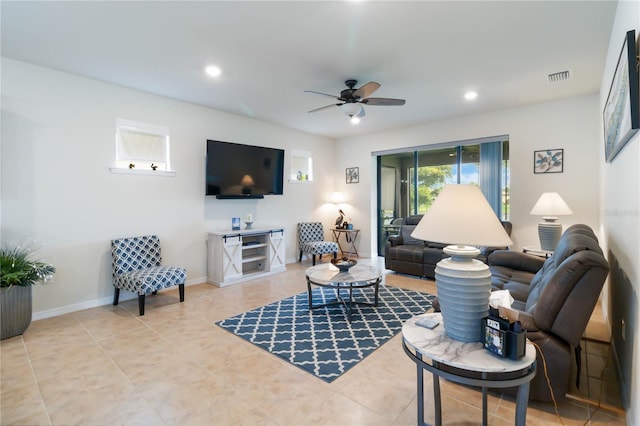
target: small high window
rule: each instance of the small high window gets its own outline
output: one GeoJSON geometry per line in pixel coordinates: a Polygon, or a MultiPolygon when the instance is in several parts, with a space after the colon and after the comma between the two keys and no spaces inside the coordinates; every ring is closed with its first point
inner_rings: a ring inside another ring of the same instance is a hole
{"type": "Polygon", "coordinates": [[[296,150],[292,150],[290,180],[290,182],[308,182],[313,181],[312,156],[311,152],[296,150]]]}
{"type": "Polygon", "coordinates": [[[117,119],[116,144],[116,168],[126,168],[134,170],[151,170],[170,171],[169,130],[167,127],[128,120],[117,119]]]}

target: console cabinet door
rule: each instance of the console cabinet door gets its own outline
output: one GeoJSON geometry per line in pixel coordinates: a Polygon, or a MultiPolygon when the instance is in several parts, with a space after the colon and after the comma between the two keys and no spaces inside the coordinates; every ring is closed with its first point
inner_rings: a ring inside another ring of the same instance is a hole
{"type": "Polygon", "coordinates": [[[209,234],[208,243],[208,280],[213,283],[220,285],[228,281],[242,276],[242,239],[241,235],[227,236],[209,234]]]}
{"type": "Polygon", "coordinates": [[[276,230],[270,232],[269,245],[269,270],[272,271],[285,268],[285,249],[284,230],[276,230]]]}
{"type": "Polygon", "coordinates": [[[229,237],[223,238],[223,256],[222,261],[223,281],[225,281],[243,276],[242,265],[242,236],[233,236],[229,237]]]}

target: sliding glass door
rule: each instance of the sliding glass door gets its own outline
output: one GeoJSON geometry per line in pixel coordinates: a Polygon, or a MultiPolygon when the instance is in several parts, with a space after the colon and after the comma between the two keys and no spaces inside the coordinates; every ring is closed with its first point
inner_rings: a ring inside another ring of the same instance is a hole
{"type": "Polygon", "coordinates": [[[471,184],[480,186],[498,216],[504,220],[508,219],[508,193],[509,183],[508,140],[483,141],[479,143],[451,144],[441,147],[435,147],[396,153],[378,155],[378,209],[379,213],[378,228],[378,255],[384,255],[384,247],[387,237],[398,230],[396,222],[409,215],[425,213],[446,184],[471,184]]]}

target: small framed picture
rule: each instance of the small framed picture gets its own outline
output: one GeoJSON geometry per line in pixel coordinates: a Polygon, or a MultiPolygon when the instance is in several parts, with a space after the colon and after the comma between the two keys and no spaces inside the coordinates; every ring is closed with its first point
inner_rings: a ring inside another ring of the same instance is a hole
{"type": "Polygon", "coordinates": [[[563,149],[548,149],[544,150],[534,151],[534,174],[555,173],[563,173],[563,149]]]}
{"type": "Polygon", "coordinates": [[[355,183],[359,183],[359,167],[352,167],[350,168],[346,168],[346,183],[349,184],[355,183]]]}

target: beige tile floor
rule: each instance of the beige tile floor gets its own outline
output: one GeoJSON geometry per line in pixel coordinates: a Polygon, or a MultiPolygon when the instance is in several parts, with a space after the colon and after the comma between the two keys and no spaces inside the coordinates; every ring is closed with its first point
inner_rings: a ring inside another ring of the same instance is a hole
{"type": "MultiPolygon", "coordinates": [[[[5,425],[312,425],[415,425],[417,408],[415,366],[403,352],[399,334],[340,378],[328,384],[219,328],[214,323],[229,316],[305,291],[304,271],[309,263],[289,264],[285,273],[224,288],[204,284],[187,287],[185,303],[179,304],[177,290],[170,290],[148,297],[145,317],[138,316],[136,299],[122,302],[116,307],[109,305],[33,322],[25,334],[1,342],[1,391],[0,424],[5,425]]],[[[624,413],[602,409],[575,399],[567,399],[558,407],[562,420],[557,417],[551,404],[529,403],[526,424],[592,424],[625,425],[624,413]]],[[[443,421],[449,425],[479,424],[481,417],[481,393],[443,381],[443,421]]],[[[513,424],[514,402],[512,398],[491,393],[489,400],[489,424],[508,425],[513,424]]],[[[435,293],[435,282],[391,273],[385,276],[386,284],[435,293]]],[[[426,421],[434,422],[430,389],[431,377],[426,377],[426,421]]],[[[595,343],[592,364],[602,366],[606,352],[595,343]]],[[[589,387],[598,390],[601,376],[590,372],[594,382],[589,387]]],[[[606,400],[614,408],[618,402],[606,400]]]]}

